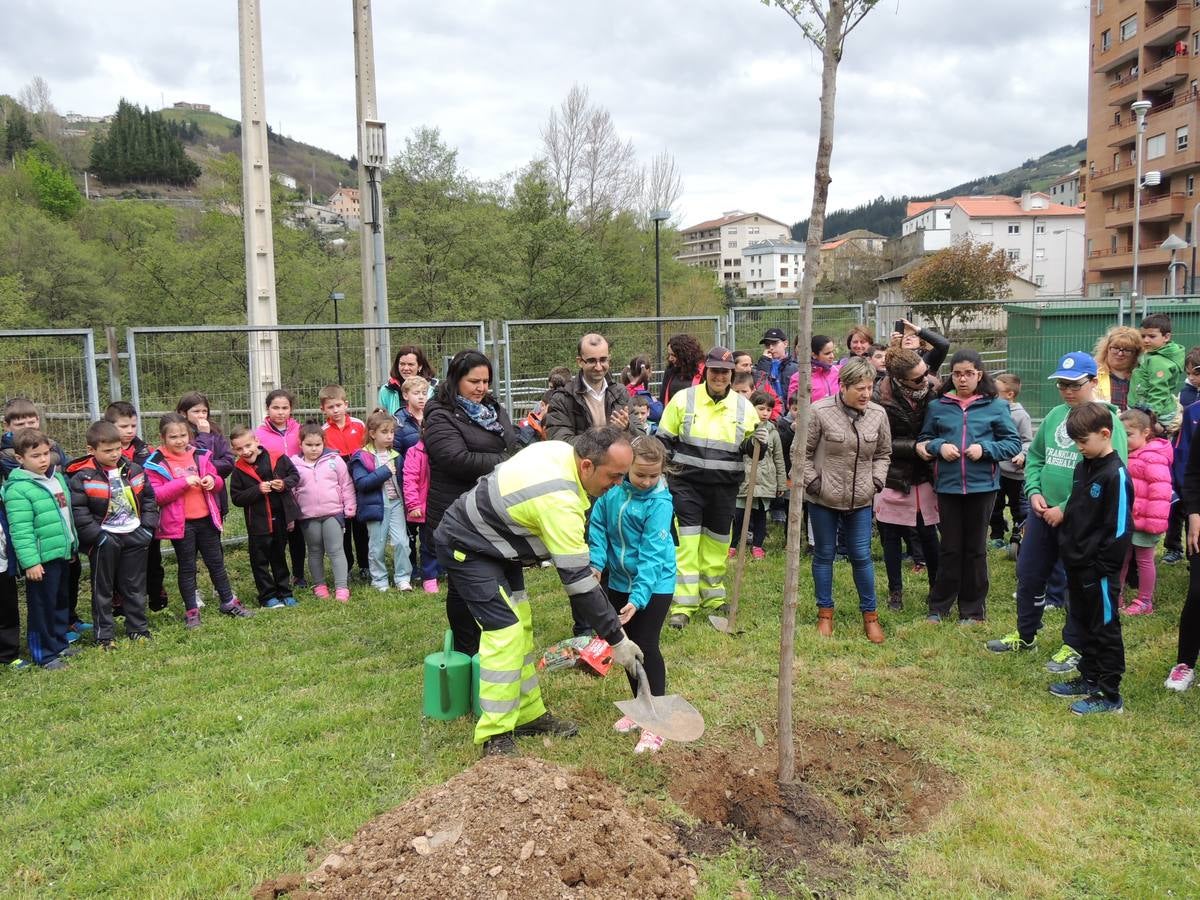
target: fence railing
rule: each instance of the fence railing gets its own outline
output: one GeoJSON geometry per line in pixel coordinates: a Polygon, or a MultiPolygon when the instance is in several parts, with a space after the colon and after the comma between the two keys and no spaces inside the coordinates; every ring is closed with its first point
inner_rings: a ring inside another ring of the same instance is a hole
{"type": "MultiPolygon", "coordinates": [[[[734,307],[729,310],[727,327],[729,347],[754,352],[767,328],[781,328],[792,343],[799,330],[802,309],[797,303],[788,305],[734,307]]],[[[867,303],[826,305],[813,305],[813,334],[829,334],[840,345],[843,337],[854,324],[867,322],[867,303]]],[[[792,347],[795,352],[800,353],[798,348],[792,347]]]]}
{"type": "Polygon", "coordinates": [[[40,407],[44,425],[67,449],[81,447],[88,424],[100,416],[100,408],[94,335],[90,329],[43,329],[39,330],[0,330],[0,390],[3,400],[18,397],[28,398],[40,407]]]}

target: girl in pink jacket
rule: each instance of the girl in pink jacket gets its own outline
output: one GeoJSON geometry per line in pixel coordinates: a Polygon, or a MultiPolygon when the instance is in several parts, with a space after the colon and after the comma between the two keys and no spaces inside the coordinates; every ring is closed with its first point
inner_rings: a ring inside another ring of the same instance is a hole
{"type": "MultiPolygon", "coordinates": [[[[837,351],[832,339],[824,335],[815,335],[811,341],[811,357],[810,396],[813,403],[839,392],[839,367],[835,362],[837,351]]],[[[788,389],[788,405],[798,388],[799,380],[797,371],[791,378],[788,389]]]]}
{"type": "Polygon", "coordinates": [[[1119,416],[1128,436],[1129,456],[1127,466],[1134,488],[1133,518],[1134,530],[1131,549],[1121,576],[1122,585],[1131,558],[1136,561],[1138,580],[1138,597],[1131,604],[1122,606],[1122,612],[1131,615],[1143,615],[1153,612],[1153,595],[1156,583],[1155,552],[1159,540],[1167,530],[1173,490],[1171,473],[1173,458],[1173,448],[1167,439],[1154,436],[1155,413],[1139,408],[1130,408],[1119,416]]]}
{"type": "Polygon", "coordinates": [[[247,617],[253,614],[243,608],[235,596],[225,567],[221,542],[222,519],[217,498],[224,489],[224,481],[213,465],[208,452],[191,445],[191,432],[186,417],[177,413],[167,413],[160,421],[161,446],[150,455],[143,465],[160,509],[160,517],[156,538],[171,540],[176,555],[179,591],[185,605],[185,627],[192,629],[200,626],[200,613],[197,602],[197,554],[202,558],[220,600],[220,612],[235,617],[247,617]]]}
{"type": "Polygon", "coordinates": [[[433,535],[426,522],[426,515],[430,476],[428,457],[422,440],[409,449],[405,457],[403,467],[403,490],[407,521],[420,524],[419,532],[420,564],[423,590],[427,593],[437,593],[440,567],[437,561],[433,535]]]}
{"type": "Polygon", "coordinates": [[[334,598],[340,602],[348,602],[350,594],[348,565],[343,546],[345,520],[358,512],[355,489],[345,463],[335,451],[326,451],[322,427],[318,424],[307,424],[299,427],[300,453],[291,458],[300,476],[300,481],[294,492],[302,517],[299,523],[307,546],[308,566],[315,596],[322,599],[330,597],[325,578],[324,557],[329,556],[335,585],[334,598]]]}

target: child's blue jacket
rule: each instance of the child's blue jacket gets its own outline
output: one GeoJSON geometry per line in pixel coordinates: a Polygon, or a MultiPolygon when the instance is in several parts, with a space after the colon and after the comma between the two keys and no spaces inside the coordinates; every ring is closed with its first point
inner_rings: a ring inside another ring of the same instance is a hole
{"type": "Polygon", "coordinates": [[[590,563],[595,569],[608,572],[608,583],[613,589],[630,595],[630,602],[638,609],[645,609],[652,595],[658,593],[674,594],[676,567],[676,548],[673,529],[674,512],[672,496],[663,477],[655,486],[645,491],[637,490],[627,479],[601,496],[591,509],[588,531],[590,563]]]}

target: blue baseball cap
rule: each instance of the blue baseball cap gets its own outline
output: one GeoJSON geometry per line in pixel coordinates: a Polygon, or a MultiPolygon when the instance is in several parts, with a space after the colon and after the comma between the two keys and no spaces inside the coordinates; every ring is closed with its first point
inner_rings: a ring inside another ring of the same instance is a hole
{"type": "Polygon", "coordinates": [[[1059,362],[1058,369],[1048,377],[1048,380],[1066,380],[1081,381],[1096,377],[1098,372],[1096,361],[1091,355],[1081,351],[1074,351],[1064,355],[1059,362]]]}

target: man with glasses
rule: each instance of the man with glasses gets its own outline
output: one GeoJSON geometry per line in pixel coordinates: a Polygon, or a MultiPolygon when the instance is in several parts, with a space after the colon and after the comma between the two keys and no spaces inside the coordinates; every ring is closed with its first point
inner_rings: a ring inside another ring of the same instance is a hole
{"type": "MultiPolygon", "coordinates": [[[[1092,401],[1097,379],[1096,359],[1086,353],[1077,351],[1065,354],[1049,379],[1055,382],[1063,402],[1049,411],[1038,430],[1027,452],[1025,471],[1025,488],[1029,508],[1017,563],[1017,630],[985,644],[987,649],[996,653],[1034,649],[1044,610],[1038,599],[1045,596],[1048,580],[1059,559],[1059,528],[1072,487],[1074,471],[1083,456],[1066,430],[1066,417],[1073,408],[1092,401]]],[[[1080,657],[1077,650],[1082,644],[1082,637],[1076,633],[1069,615],[1062,632],[1063,644],[1052,656],[1046,667],[1051,673],[1064,674],[1074,671],[1080,657]]],[[[1127,435],[1119,419],[1119,410],[1111,404],[1105,404],[1111,411],[1114,423],[1111,445],[1124,462],[1128,457],[1127,435]]]]}
{"type": "Polygon", "coordinates": [[[579,371],[577,376],[565,386],[554,391],[550,396],[545,417],[546,439],[573,443],[589,428],[611,425],[623,430],[629,429],[628,403],[630,398],[624,386],[613,382],[609,376],[611,361],[609,345],[606,339],[598,333],[587,333],[579,340],[576,360],[579,371]]]}

